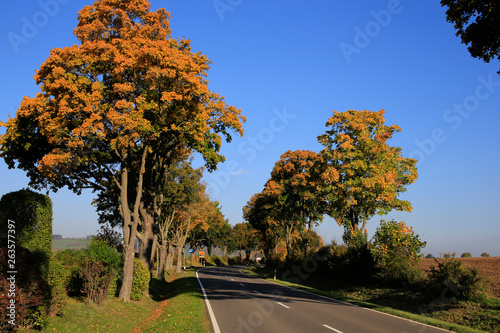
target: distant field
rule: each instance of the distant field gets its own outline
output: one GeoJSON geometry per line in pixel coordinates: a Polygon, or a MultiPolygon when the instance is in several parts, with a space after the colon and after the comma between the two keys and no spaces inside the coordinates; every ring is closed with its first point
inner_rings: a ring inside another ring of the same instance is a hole
{"type": "Polygon", "coordinates": [[[80,238],[64,238],[62,239],[58,239],[52,240],[52,250],[54,251],[58,251],[66,249],[81,249],[86,248],[88,244],[88,240],[80,238]]]}

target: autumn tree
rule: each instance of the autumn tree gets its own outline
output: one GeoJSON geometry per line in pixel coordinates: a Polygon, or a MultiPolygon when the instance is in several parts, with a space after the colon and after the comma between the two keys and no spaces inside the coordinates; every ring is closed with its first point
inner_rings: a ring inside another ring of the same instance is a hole
{"type": "Polygon", "coordinates": [[[208,228],[205,229],[200,227],[194,228],[189,237],[189,242],[192,248],[200,248],[207,247],[210,256],[213,254],[213,249],[218,246],[222,248],[227,238],[230,227],[227,220],[225,220],[218,202],[212,200],[210,209],[207,215],[207,220],[208,228]]]}
{"type": "Polygon", "coordinates": [[[239,223],[234,225],[232,229],[231,236],[235,241],[237,250],[245,252],[245,259],[250,261],[251,251],[257,251],[260,247],[261,243],[260,238],[256,230],[248,223],[239,223]]]}
{"type": "Polygon", "coordinates": [[[263,247],[264,253],[267,257],[271,257],[272,253],[277,254],[277,249],[280,239],[284,238],[285,234],[284,230],[277,219],[278,217],[278,208],[273,204],[274,197],[265,191],[252,196],[245,207],[243,207],[243,214],[244,220],[252,225],[261,235],[263,242],[263,247]]]}
{"type": "Polygon", "coordinates": [[[317,165],[321,163],[320,159],[314,151],[308,151],[299,150],[295,151],[288,151],[280,156],[280,160],[276,162],[265,190],[275,196],[276,204],[280,211],[278,219],[283,218],[286,231],[286,235],[287,244],[291,245],[290,237],[290,233],[293,229],[298,231],[302,239],[302,244],[304,244],[304,252],[306,252],[308,245],[309,233],[315,225],[322,221],[325,209],[325,202],[317,190],[319,185],[319,178],[316,171],[317,165]]]}
{"type": "Polygon", "coordinates": [[[319,153],[324,162],[321,172],[321,183],[322,194],[327,202],[327,212],[341,226],[345,228],[344,238],[347,243],[352,234],[364,231],[367,221],[376,213],[383,215],[394,209],[400,211],[411,211],[412,207],[409,202],[398,198],[400,194],[406,191],[406,186],[414,182],[417,177],[416,160],[401,156],[401,148],[390,146],[387,141],[400,129],[397,125],[385,126],[384,109],[377,112],[349,110],[345,112],[335,112],[325,125],[329,128],[324,135],[318,136],[318,141],[326,147],[319,153]]]}
{"type": "Polygon", "coordinates": [[[489,0],[478,0],[474,1],[466,0],[441,0],[441,6],[447,7],[446,16],[446,20],[454,25],[454,27],[457,31],[455,35],[460,36],[462,43],[467,45],[470,53],[473,57],[481,59],[487,63],[496,58],[500,60],[500,6],[497,2],[489,0]]]}
{"type": "Polygon", "coordinates": [[[80,43],[69,47],[52,49],[49,58],[42,64],[34,77],[41,90],[35,97],[24,97],[14,119],[10,118],[5,125],[8,131],[0,137],[0,153],[10,168],[17,167],[26,171],[30,179],[30,185],[36,188],[49,187],[56,190],[65,186],[79,194],[86,187],[98,192],[111,190],[118,199],[120,217],[123,221],[124,253],[124,266],[123,281],[119,298],[129,302],[132,283],[134,251],[133,246],[141,223],[140,208],[142,203],[146,166],[154,156],[173,156],[185,150],[198,152],[203,156],[208,170],[212,170],[225,158],[219,153],[223,136],[227,142],[231,141],[231,132],[243,133],[241,124],[244,120],[239,109],[227,105],[222,96],[208,90],[207,72],[211,63],[203,54],[192,52],[189,40],[172,38],[169,23],[169,14],[163,9],[152,12],[148,1],[97,0],[93,5],[84,7],[79,13],[78,25],[74,32],[80,43]]]}
{"type": "Polygon", "coordinates": [[[165,268],[165,261],[168,254],[173,255],[172,251],[173,247],[172,236],[178,231],[180,232],[184,230],[172,230],[171,227],[178,227],[183,224],[176,222],[176,219],[182,218],[183,210],[200,200],[200,191],[205,190],[201,184],[202,172],[202,168],[194,169],[189,161],[181,161],[171,165],[167,168],[163,178],[160,183],[162,187],[153,199],[154,213],[154,236],[153,249],[157,249],[159,254],[157,260],[159,261],[157,273],[158,278],[164,278],[165,268]]]}
{"type": "Polygon", "coordinates": [[[200,228],[206,231],[209,227],[207,221],[214,213],[214,206],[205,190],[206,190],[204,186],[198,193],[197,198],[189,203],[184,205],[178,213],[170,230],[171,230],[170,242],[176,247],[177,261],[175,273],[176,274],[181,272],[182,260],[183,251],[189,234],[195,229],[200,228]]]}

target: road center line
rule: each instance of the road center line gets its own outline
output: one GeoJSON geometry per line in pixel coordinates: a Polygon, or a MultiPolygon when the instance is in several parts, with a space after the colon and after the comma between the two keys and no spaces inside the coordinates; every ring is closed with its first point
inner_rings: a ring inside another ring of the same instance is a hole
{"type": "Polygon", "coordinates": [[[252,291],[257,294],[261,294],[261,293],[255,290],[252,291]]]}
{"type": "Polygon", "coordinates": [[[279,302],[276,303],[288,309],[290,308],[290,307],[279,302]]]}
{"type": "Polygon", "coordinates": [[[323,324],[322,326],[324,326],[324,327],[329,329],[335,332],[339,333],[343,333],[342,331],[338,330],[327,325],[323,324]]]}
{"type": "Polygon", "coordinates": [[[242,283],[238,283],[242,286],[244,287],[246,286],[242,283]]]}

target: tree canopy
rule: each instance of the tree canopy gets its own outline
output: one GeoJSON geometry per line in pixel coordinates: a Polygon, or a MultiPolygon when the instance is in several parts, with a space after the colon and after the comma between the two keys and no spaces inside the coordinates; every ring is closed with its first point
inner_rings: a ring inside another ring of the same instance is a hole
{"type": "Polygon", "coordinates": [[[123,1],[119,0],[99,0],[90,6],[86,6],[79,12],[78,25],[74,32],[80,43],[69,47],[52,49],[49,57],[36,72],[34,79],[40,86],[40,92],[34,97],[24,97],[15,117],[8,120],[6,133],[0,137],[0,153],[10,168],[17,167],[26,171],[34,188],[49,187],[54,190],[66,186],[79,194],[84,187],[98,191],[109,191],[111,186],[116,188],[112,191],[119,199],[120,214],[123,222],[125,257],[124,278],[120,298],[129,301],[133,260],[132,246],[140,223],[139,208],[143,200],[146,165],[155,164],[150,161],[156,156],[174,160],[177,156],[193,151],[202,154],[207,170],[212,170],[225,158],[220,152],[222,140],[231,141],[231,131],[243,135],[241,110],[226,104],[223,97],[209,90],[207,76],[210,62],[201,52],[192,52],[189,40],[172,38],[169,23],[169,13],[162,9],[152,12],[148,0],[123,1]],[[135,189],[132,198],[129,187],[135,189]]]}
{"type": "Polygon", "coordinates": [[[487,0],[477,0],[473,1],[467,0],[442,0],[440,5],[447,7],[446,16],[446,20],[454,25],[454,27],[457,31],[455,35],[460,36],[462,43],[466,44],[470,53],[473,57],[481,59],[487,63],[496,58],[500,60],[500,6],[498,2],[487,0]]]}

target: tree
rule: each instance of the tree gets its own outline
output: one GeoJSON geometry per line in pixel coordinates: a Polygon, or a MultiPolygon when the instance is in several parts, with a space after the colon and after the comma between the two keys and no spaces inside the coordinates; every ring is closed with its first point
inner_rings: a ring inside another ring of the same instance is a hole
{"type": "Polygon", "coordinates": [[[208,90],[207,72],[210,62],[203,54],[191,52],[189,40],[171,38],[168,14],[163,8],[151,13],[149,1],[98,0],[91,6],[86,6],[79,12],[78,23],[75,34],[81,44],[63,48],[54,48],[49,57],[36,73],[34,77],[41,90],[34,98],[24,97],[15,117],[8,120],[6,133],[0,137],[0,154],[10,168],[17,167],[26,171],[30,179],[30,185],[36,188],[49,187],[55,190],[65,186],[79,194],[86,187],[98,192],[108,191],[118,198],[124,241],[124,275],[119,297],[126,302],[130,300],[134,255],[133,246],[141,222],[140,207],[143,203],[143,193],[146,167],[155,156],[174,156],[186,150],[200,152],[210,172],[225,158],[219,153],[223,135],[228,143],[231,139],[230,130],[243,134],[241,122],[245,120],[240,110],[226,104],[222,96],[208,90]]]}
{"type": "Polygon", "coordinates": [[[167,255],[167,247],[174,248],[168,244],[172,243],[171,237],[177,230],[171,230],[171,226],[180,226],[176,221],[184,208],[200,200],[199,196],[204,187],[200,182],[202,175],[202,168],[194,169],[188,161],[182,161],[173,164],[167,168],[163,180],[159,183],[163,186],[154,199],[155,224],[156,236],[153,247],[158,249],[159,254],[158,258],[159,262],[157,273],[158,278],[164,278],[165,268],[165,262],[167,255]]]}
{"type": "Polygon", "coordinates": [[[457,31],[456,35],[461,37],[462,43],[468,45],[468,49],[472,57],[478,58],[488,63],[495,58],[500,59],[500,7],[497,2],[488,0],[477,0],[473,1],[467,0],[442,0],[440,5],[447,7],[446,16],[446,20],[454,25],[454,27],[457,31]]]}
{"type": "Polygon", "coordinates": [[[237,249],[245,252],[245,258],[247,261],[250,260],[251,252],[259,250],[260,244],[260,240],[256,230],[248,223],[239,223],[233,226],[231,234],[233,239],[235,240],[237,249]]]}
{"type": "Polygon", "coordinates": [[[418,268],[418,264],[422,258],[421,249],[426,246],[426,242],[420,240],[419,235],[415,234],[411,227],[407,226],[403,221],[399,222],[393,220],[389,221],[381,220],[380,224],[377,228],[373,240],[373,246],[371,250],[377,262],[378,267],[382,270],[381,277],[390,280],[399,280],[404,281],[411,280],[415,275],[418,268]]]}
{"type": "Polygon", "coordinates": [[[277,249],[280,239],[284,238],[284,230],[277,219],[278,212],[277,208],[274,204],[274,198],[265,191],[253,195],[244,208],[243,206],[243,216],[246,222],[250,223],[254,229],[255,229],[261,234],[263,241],[263,249],[266,256],[271,257],[273,250],[276,255],[277,253],[277,249]]]}
{"type": "MultiPolygon", "coordinates": [[[[282,216],[287,216],[294,222],[294,226],[301,236],[304,246],[303,251],[307,253],[307,248],[309,243],[310,233],[315,225],[322,221],[325,209],[325,202],[317,191],[319,179],[315,170],[316,166],[322,163],[315,152],[309,151],[298,150],[296,151],[288,151],[281,155],[279,160],[275,165],[271,173],[270,181],[274,181],[276,184],[274,193],[277,197],[282,216]]],[[[272,189],[271,183],[267,189],[272,189]]],[[[290,241],[288,234],[287,241],[290,241]]]]}
{"type": "Polygon", "coordinates": [[[384,109],[378,112],[349,110],[345,112],[334,111],[333,115],[325,125],[329,128],[326,133],[318,137],[318,141],[326,147],[319,154],[323,160],[320,172],[321,184],[321,191],[327,203],[327,212],[341,226],[345,228],[344,241],[349,242],[353,232],[362,232],[365,228],[367,221],[376,213],[383,215],[394,209],[401,211],[411,211],[412,207],[408,201],[398,199],[398,195],[406,191],[405,187],[417,178],[416,163],[415,159],[401,157],[401,148],[388,146],[387,142],[395,132],[399,132],[400,128],[396,125],[390,126],[384,125],[384,109]]]}

